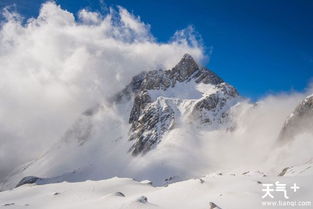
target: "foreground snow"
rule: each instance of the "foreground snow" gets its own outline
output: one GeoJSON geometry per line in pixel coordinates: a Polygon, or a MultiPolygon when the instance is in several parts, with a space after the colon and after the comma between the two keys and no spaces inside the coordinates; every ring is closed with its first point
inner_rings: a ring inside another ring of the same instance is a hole
{"type": "MultiPolygon", "coordinates": [[[[291,185],[295,183],[301,188],[295,193],[287,189],[289,197],[288,201],[295,201],[312,202],[313,186],[313,169],[312,162],[308,164],[292,168],[282,176],[268,176],[261,172],[247,172],[215,173],[201,178],[188,180],[171,184],[164,187],[153,187],[148,180],[140,182],[127,178],[114,178],[98,181],[88,181],[72,183],[64,182],[52,184],[38,185],[24,185],[15,189],[6,191],[0,193],[0,207],[12,208],[29,208],[36,209],[51,208],[55,209],[86,208],[90,209],[103,208],[107,209],[160,208],[172,209],[176,208],[183,209],[201,209],[210,208],[210,203],[213,203],[223,209],[268,208],[276,208],[273,206],[264,206],[264,201],[285,201],[283,195],[276,192],[274,199],[269,198],[261,199],[264,194],[263,190],[263,183],[274,183],[278,181],[287,185],[291,185]]],[[[286,206],[282,208],[299,208],[299,207],[286,206]]],[[[313,208],[308,205],[301,208],[313,208]]]]}

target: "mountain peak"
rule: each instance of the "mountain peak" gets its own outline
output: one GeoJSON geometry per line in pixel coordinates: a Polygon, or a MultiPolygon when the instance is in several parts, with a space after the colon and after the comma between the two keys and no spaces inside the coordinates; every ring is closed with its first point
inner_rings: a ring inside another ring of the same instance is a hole
{"type": "Polygon", "coordinates": [[[190,54],[186,53],[179,62],[173,69],[173,71],[179,75],[180,80],[184,80],[188,77],[192,75],[195,71],[199,70],[199,67],[193,58],[190,54]]]}
{"type": "Polygon", "coordinates": [[[182,58],[182,60],[190,60],[194,61],[193,57],[189,54],[187,53],[186,52],[182,58]]]}
{"type": "Polygon", "coordinates": [[[145,90],[158,90],[160,89],[165,90],[169,88],[173,88],[178,83],[184,82],[188,82],[192,80],[196,83],[199,83],[216,85],[220,84],[224,82],[218,75],[211,71],[203,67],[199,67],[195,61],[190,54],[186,53],[179,62],[176,66],[171,69],[165,70],[155,70],[143,72],[133,77],[131,82],[120,92],[113,97],[113,101],[119,101],[124,99],[122,98],[127,98],[126,101],[130,100],[132,95],[145,90]]]}
{"type": "Polygon", "coordinates": [[[124,90],[117,94],[115,101],[119,103],[133,101],[128,120],[131,125],[129,132],[129,140],[134,142],[129,150],[134,156],[146,153],[158,144],[162,139],[171,129],[175,128],[175,124],[183,117],[191,122],[197,123],[201,126],[208,126],[212,129],[223,127],[227,127],[231,125],[230,119],[228,116],[228,111],[236,102],[239,96],[235,88],[226,83],[218,76],[213,72],[203,67],[199,67],[191,55],[185,54],[176,66],[168,70],[155,70],[144,72],[134,77],[130,84],[127,85],[124,90]],[[185,106],[180,104],[189,104],[185,106]]]}

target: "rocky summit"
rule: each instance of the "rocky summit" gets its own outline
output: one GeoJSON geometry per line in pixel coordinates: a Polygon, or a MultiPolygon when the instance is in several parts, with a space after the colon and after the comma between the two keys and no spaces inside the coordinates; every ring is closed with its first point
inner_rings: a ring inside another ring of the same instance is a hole
{"type": "Polygon", "coordinates": [[[235,88],[225,82],[217,75],[213,72],[203,67],[200,67],[189,54],[185,54],[178,64],[170,70],[154,70],[140,73],[139,75],[133,77],[132,81],[121,92],[116,95],[115,100],[116,103],[124,103],[132,100],[132,107],[129,116],[130,129],[129,134],[129,140],[134,142],[129,151],[134,155],[143,154],[150,150],[160,142],[163,136],[181,122],[185,122],[194,123],[212,129],[223,127],[227,127],[229,123],[229,109],[238,101],[239,96],[235,88]]]}

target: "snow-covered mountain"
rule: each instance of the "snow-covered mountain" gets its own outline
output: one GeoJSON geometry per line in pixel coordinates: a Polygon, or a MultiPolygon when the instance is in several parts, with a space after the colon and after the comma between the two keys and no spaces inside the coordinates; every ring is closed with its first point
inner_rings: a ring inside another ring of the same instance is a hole
{"type": "Polygon", "coordinates": [[[239,100],[239,96],[235,88],[225,82],[213,72],[207,69],[198,66],[197,64],[189,54],[185,54],[178,64],[170,70],[155,70],[142,73],[134,77],[129,85],[115,97],[116,103],[123,103],[132,102],[132,108],[129,117],[129,123],[131,124],[129,140],[134,142],[130,150],[133,155],[147,152],[155,146],[161,141],[163,135],[176,126],[183,120],[187,120],[190,122],[198,122],[199,125],[203,125],[208,127],[212,130],[231,126],[228,116],[228,112],[232,106],[236,104],[239,100]]]}
{"type": "Polygon", "coordinates": [[[262,184],[280,181],[290,185],[295,182],[305,188],[295,196],[294,200],[312,201],[313,154],[306,155],[296,164],[288,160],[290,147],[303,147],[290,139],[307,132],[312,133],[313,109],[313,95],[304,99],[287,119],[278,137],[274,136],[278,144],[252,141],[256,134],[247,135],[252,137],[244,141],[240,136],[250,128],[260,129],[262,134],[262,128],[254,124],[247,126],[258,118],[251,113],[262,104],[253,104],[243,99],[234,87],[224,81],[213,72],[198,65],[190,55],[186,54],[172,69],[166,70],[159,69],[140,73],[132,78],[128,85],[108,100],[85,111],[81,115],[65,133],[61,139],[41,156],[15,170],[0,186],[0,190],[14,190],[0,192],[0,206],[22,208],[29,206],[33,208],[112,208],[179,208],[194,209],[209,208],[214,209],[272,208],[262,204],[262,184]],[[253,158],[263,144],[269,145],[265,151],[269,152],[256,157],[259,164],[236,163],[234,167],[224,166],[232,156],[243,155],[237,159],[253,158]],[[253,117],[242,117],[251,114],[253,117]],[[285,161],[274,161],[281,158],[285,161]],[[45,206],[45,201],[50,203],[45,206]]]}
{"type": "MultiPolygon", "coordinates": [[[[158,175],[149,173],[156,171],[146,171],[143,167],[141,171],[133,171],[132,164],[137,164],[149,150],[156,149],[158,144],[162,142],[164,137],[183,124],[188,124],[195,129],[212,131],[217,130],[230,130],[234,126],[230,114],[232,107],[242,100],[235,88],[225,82],[213,72],[198,65],[190,55],[186,53],[175,67],[169,70],[153,70],[134,76],[129,84],[106,103],[100,104],[85,111],[75,123],[69,128],[60,141],[51,148],[42,156],[16,170],[2,185],[2,189],[13,188],[23,178],[28,176],[33,180],[32,176],[48,179],[49,182],[65,180],[70,181],[78,181],[90,179],[101,179],[116,176],[142,178],[147,177],[158,185],[169,183],[168,179],[174,180],[177,173],[172,172],[173,168],[167,169],[158,175]],[[125,161],[130,167],[125,169],[125,161]],[[136,157],[139,153],[142,157],[136,157]]],[[[183,173],[179,178],[186,178],[183,173]]],[[[149,162],[152,164],[157,162],[149,162]]]]}

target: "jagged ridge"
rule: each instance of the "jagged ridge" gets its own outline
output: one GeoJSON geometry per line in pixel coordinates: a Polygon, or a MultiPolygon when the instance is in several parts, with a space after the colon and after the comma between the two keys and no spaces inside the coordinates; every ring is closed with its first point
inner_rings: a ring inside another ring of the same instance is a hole
{"type": "Polygon", "coordinates": [[[133,99],[133,106],[129,118],[129,123],[131,124],[129,140],[136,141],[130,149],[133,155],[137,155],[141,153],[145,153],[160,142],[163,135],[167,133],[170,129],[174,127],[181,115],[188,116],[193,121],[198,121],[202,124],[210,124],[211,128],[215,128],[213,122],[221,124],[227,121],[227,112],[231,103],[238,97],[238,93],[233,87],[226,83],[218,76],[214,72],[199,66],[189,54],[185,54],[178,64],[173,68],[169,70],[155,70],[141,73],[133,78],[129,85],[115,96],[115,102],[120,103],[133,99]],[[196,93],[190,94],[188,98],[180,98],[177,92],[169,96],[164,93],[172,89],[178,88],[177,85],[186,85],[181,91],[188,91],[192,88],[198,88],[200,84],[204,84],[204,88],[211,89],[212,93],[205,95],[198,96],[198,98],[193,98],[196,93]],[[181,108],[182,104],[189,106],[189,110],[182,113],[181,108]],[[153,96],[157,91],[159,95],[153,96]]]}

